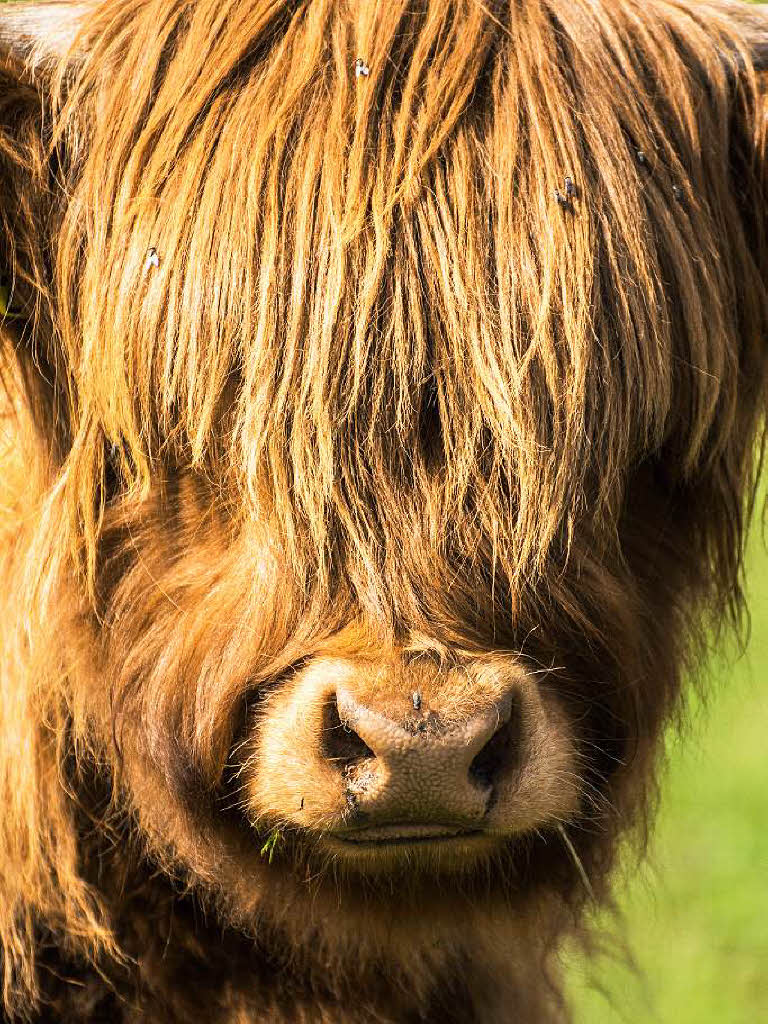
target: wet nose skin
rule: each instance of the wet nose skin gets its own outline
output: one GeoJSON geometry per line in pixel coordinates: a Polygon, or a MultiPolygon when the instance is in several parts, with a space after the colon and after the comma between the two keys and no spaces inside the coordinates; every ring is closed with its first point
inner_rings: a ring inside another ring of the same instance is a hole
{"type": "Polygon", "coordinates": [[[509,722],[513,703],[511,694],[476,716],[446,723],[427,707],[421,708],[397,721],[381,712],[358,703],[350,693],[340,688],[335,696],[341,727],[356,735],[368,749],[368,754],[346,764],[347,790],[350,801],[366,822],[430,823],[457,822],[468,824],[480,821],[486,812],[492,791],[492,772],[473,769],[473,761],[483,762],[483,753],[509,722]]]}

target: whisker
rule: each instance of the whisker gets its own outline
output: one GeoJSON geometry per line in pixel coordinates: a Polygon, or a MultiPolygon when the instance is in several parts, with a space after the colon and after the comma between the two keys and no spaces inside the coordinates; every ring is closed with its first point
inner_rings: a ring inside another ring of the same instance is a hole
{"type": "Polygon", "coordinates": [[[576,867],[585,889],[590,899],[594,902],[596,902],[594,891],[584,866],[575,849],[562,824],[557,823],[556,828],[576,867]]]}

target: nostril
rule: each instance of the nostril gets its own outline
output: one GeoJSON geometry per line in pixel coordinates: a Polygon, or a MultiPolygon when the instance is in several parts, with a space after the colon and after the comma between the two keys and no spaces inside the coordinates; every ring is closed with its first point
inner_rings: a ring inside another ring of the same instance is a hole
{"type": "Polygon", "coordinates": [[[349,725],[342,721],[339,711],[335,693],[324,706],[321,745],[322,756],[334,763],[340,772],[345,772],[352,766],[364,760],[374,758],[375,754],[364,741],[349,725]]]}
{"type": "Polygon", "coordinates": [[[501,725],[485,745],[478,753],[470,764],[469,773],[470,778],[485,787],[494,785],[498,778],[512,767],[519,760],[521,741],[521,717],[518,709],[514,703],[509,719],[501,725]]]}

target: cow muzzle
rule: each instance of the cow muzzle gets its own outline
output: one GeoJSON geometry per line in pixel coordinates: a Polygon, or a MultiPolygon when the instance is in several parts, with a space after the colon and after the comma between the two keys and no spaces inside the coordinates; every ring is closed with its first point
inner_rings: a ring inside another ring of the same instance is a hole
{"type": "Polygon", "coordinates": [[[284,829],[330,844],[346,858],[360,858],[374,850],[420,847],[469,849],[473,841],[503,838],[539,825],[542,819],[571,812],[579,800],[574,792],[572,744],[566,718],[543,696],[533,679],[512,658],[492,658],[447,670],[427,660],[326,658],[316,659],[266,700],[254,728],[247,785],[250,818],[260,833],[276,822],[284,829]]]}

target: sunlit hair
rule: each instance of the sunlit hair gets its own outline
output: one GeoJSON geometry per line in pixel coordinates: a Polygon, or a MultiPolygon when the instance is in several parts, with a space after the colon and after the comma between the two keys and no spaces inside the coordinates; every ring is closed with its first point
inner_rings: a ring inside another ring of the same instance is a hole
{"type": "Polygon", "coordinates": [[[181,728],[203,789],[223,776],[239,692],[314,639],[358,620],[394,645],[424,636],[442,648],[517,649],[537,627],[542,660],[579,650],[574,700],[590,705],[593,661],[614,685],[598,698],[636,755],[609,795],[623,815],[596,854],[579,849],[587,871],[609,862],[617,829],[641,808],[650,785],[650,758],[663,720],[676,704],[680,670],[701,611],[738,613],[741,554],[767,386],[764,79],[754,65],[753,22],[741,5],[720,3],[432,0],[351,4],[343,0],[122,0],[93,9],[70,55],[25,75],[9,61],[0,73],[0,267],[10,276],[16,317],[4,322],[0,595],[0,932],[8,1003],[35,990],[33,935],[40,920],[95,956],[115,945],[97,898],[80,876],[68,760],[93,752],[91,651],[111,667],[115,767],[127,707],[147,728],[148,748],[169,774],[195,774],[168,737],[181,728]],[[259,616],[247,681],[226,634],[245,635],[247,617],[259,616]],[[201,653],[214,622],[216,656],[201,653]]]}

